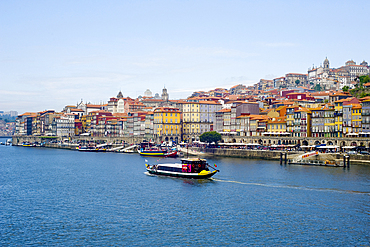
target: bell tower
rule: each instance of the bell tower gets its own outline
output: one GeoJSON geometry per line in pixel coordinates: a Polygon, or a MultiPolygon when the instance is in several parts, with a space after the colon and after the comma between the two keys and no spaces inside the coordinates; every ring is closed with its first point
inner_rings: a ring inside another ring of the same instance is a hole
{"type": "Polygon", "coordinates": [[[326,59],[325,59],[323,64],[324,66],[324,70],[325,72],[329,71],[329,66],[330,64],[328,58],[327,60],[327,56],[326,59]]]}

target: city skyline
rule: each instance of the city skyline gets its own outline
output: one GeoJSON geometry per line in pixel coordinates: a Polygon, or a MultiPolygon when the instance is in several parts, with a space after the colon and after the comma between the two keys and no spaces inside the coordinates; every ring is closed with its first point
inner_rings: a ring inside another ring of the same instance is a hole
{"type": "Polygon", "coordinates": [[[366,11],[370,5],[366,0],[354,3],[337,1],[300,3],[289,1],[282,3],[267,1],[256,3],[241,1],[210,1],[184,2],[178,1],[94,2],[31,2],[0,2],[1,9],[7,10],[0,18],[2,26],[0,44],[1,110],[24,112],[50,109],[61,110],[66,104],[73,104],[81,100],[94,103],[106,102],[121,90],[125,97],[136,97],[144,94],[146,89],[159,94],[165,85],[172,99],[186,98],[194,91],[214,89],[218,87],[229,88],[237,84],[252,85],[262,79],[272,79],[290,73],[307,73],[308,67],[319,66],[327,56],[332,67],[341,67],[348,60],[353,60],[358,64],[370,57],[366,42],[369,38],[366,28],[366,11]]]}

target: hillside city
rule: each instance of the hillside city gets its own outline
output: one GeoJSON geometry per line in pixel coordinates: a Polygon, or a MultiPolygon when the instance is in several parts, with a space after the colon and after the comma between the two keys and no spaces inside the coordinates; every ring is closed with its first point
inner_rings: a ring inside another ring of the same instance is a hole
{"type": "MultiPolygon", "coordinates": [[[[163,88],[161,95],[157,94],[153,95],[149,89],[145,91],[144,95],[134,99],[124,95],[121,91],[116,96],[109,99],[106,104],[93,104],[82,101],[75,105],[66,105],[61,112],[50,110],[38,112],[26,112],[16,117],[14,125],[14,135],[21,136],[52,136],[69,137],[81,135],[112,137],[143,137],[149,139],[158,138],[163,141],[183,141],[188,142],[199,140],[199,136],[204,132],[215,131],[223,135],[250,136],[281,136],[304,137],[346,137],[350,136],[365,137],[370,136],[370,66],[364,61],[358,64],[352,60],[347,61],[344,65],[338,68],[330,68],[330,61],[326,58],[321,66],[308,68],[307,74],[288,73],[283,76],[269,80],[263,79],[251,86],[239,84],[228,89],[224,88],[216,88],[207,92],[203,91],[194,92],[187,99],[171,100],[167,89],[163,88]]],[[[12,127],[7,125],[4,129],[12,127]]],[[[2,132],[4,127],[0,125],[2,132]]]]}

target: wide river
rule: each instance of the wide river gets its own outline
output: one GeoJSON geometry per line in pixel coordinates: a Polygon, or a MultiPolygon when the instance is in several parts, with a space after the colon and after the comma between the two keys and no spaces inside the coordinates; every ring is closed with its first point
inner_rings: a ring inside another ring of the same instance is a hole
{"type": "Polygon", "coordinates": [[[0,147],[0,246],[25,246],[29,245],[66,246],[273,246],[370,246],[370,166],[352,165],[350,169],[306,166],[281,166],[275,161],[228,158],[208,158],[210,164],[216,163],[221,172],[208,180],[196,180],[151,176],[145,174],[145,159],[151,164],[180,161],[176,159],[143,158],[137,154],[101,153],[88,153],[57,149],[17,147],[1,146],[0,147]]]}

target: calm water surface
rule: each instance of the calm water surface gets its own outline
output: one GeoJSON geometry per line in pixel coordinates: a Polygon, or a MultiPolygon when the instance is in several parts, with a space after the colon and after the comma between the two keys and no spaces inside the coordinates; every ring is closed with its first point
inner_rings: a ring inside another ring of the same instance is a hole
{"type": "MultiPolygon", "coordinates": [[[[216,163],[221,171],[211,180],[190,180],[145,175],[145,159],[136,154],[92,153],[53,149],[0,146],[0,246],[46,245],[51,246],[123,246],[246,246],[250,245],[281,246],[289,245],[308,246],[370,246],[370,166],[353,165],[350,169],[301,166],[280,166],[278,162],[261,160],[221,158],[208,159],[211,164],[216,163]]],[[[157,163],[160,158],[146,158],[151,163],[157,163]]],[[[173,162],[177,159],[163,159],[158,162],[173,162]]]]}

